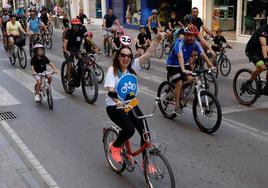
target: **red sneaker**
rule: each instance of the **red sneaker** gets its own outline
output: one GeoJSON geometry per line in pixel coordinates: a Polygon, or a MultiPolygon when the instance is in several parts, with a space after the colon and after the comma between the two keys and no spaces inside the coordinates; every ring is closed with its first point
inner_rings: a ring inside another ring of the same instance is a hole
{"type": "Polygon", "coordinates": [[[111,151],[112,159],[117,162],[117,163],[122,162],[121,151],[121,147],[114,147],[112,142],[111,144],[110,142],[109,146],[111,151]]]}

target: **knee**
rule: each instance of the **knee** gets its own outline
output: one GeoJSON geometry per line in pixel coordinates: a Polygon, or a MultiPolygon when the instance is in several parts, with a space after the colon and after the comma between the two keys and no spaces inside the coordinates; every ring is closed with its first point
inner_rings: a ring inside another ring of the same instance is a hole
{"type": "Polygon", "coordinates": [[[135,132],[135,128],[133,127],[128,127],[127,131],[126,129],[126,134],[127,134],[129,138],[133,136],[135,132]]]}

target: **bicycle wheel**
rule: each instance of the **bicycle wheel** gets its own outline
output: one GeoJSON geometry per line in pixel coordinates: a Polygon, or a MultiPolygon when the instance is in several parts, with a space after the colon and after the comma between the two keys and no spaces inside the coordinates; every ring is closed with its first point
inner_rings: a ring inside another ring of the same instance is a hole
{"type": "Polygon", "coordinates": [[[123,163],[118,163],[112,159],[111,152],[109,144],[115,141],[118,136],[118,134],[114,129],[108,128],[105,132],[103,136],[104,151],[105,155],[106,158],[110,166],[115,172],[119,174],[123,172],[126,168],[125,160],[123,163]]]}
{"type": "Polygon", "coordinates": [[[148,59],[144,64],[144,68],[147,70],[151,69],[150,68],[150,59],[148,59]]]}
{"type": "Polygon", "coordinates": [[[233,90],[235,97],[238,101],[240,104],[244,105],[249,106],[255,103],[259,97],[260,95],[260,93],[258,91],[258,82],[256,79],[252,84],[252,88],[249,90],[245,90],[242,88],[242,84],[246,83],[247,79],[248,81],[252,74],[252,71],[248,69],[240,69],[236,74],[233,80],[233,90]]]}
{"type": "Polygon", "coordinates": [[[16,61],[16,57],[14,52],[12,53],[10,54],[12,54],[9,58],[11,65],[15,65],[16,61]]]}
{"type": "Polygon", "coordinates": [[[197,95],[193,102],[193,113],[194,119],[197,125],[200,129],[202,131],[208,134],[211,134],[218,130],[220,126],[222,119],[222,113],[220,104],[217,99],[217,98],[213,96],[214,95],[209,92],[204,90],[205,91],[201,91],[200,96],[202,107],[200,107],[197,95]]]}
{"type": "Polygon", "coordinates": [[[53,32],[53,25],[49,24],[48,29],[49,32],[52,36],[53,32]]]}
{"type": "Polygon", "coordinates": [[[229,59],[227,57],[223,57],[220,63],[220,71],[223,76],[228,76],[230,74],[231,70],[231,63],[229,59]]]}
{"type": "Polygon", "coordinates": [[[83,71],[82,76],[82,92],[84,97],[86,101],[87,102],[91,104],[95,103],[98,97],[98,86],[97,79],[95,74],[91,69],[87,68],[86,67],[83,71]]]}
{"type": "Polygon", "coordinates": [[[161,112],[164,116],[165,117],[169,119],[173,119],[177,116],[175,112],[174,113],[175,105],[175,98],[173,94],[173,92],[175,88],[175,86],[169,82],[167,81],[165,81],[160,84],[160,85],[157,92],[157,97],[161,98],[160,99],[160,103],[159,101],[158,105],[161,112]]]}
{"type": "Polygon", "coordinates": [[[18,57],[19,63],[21,67],[21,68],[25,69],[27,65],[27,56],[25,51],[23,47],[20,47],[18,50],[18,57]]]}
{"type": "Polygon", "coordinates": [[[50,88],[48,88],[46,92],[47,96],[47,100],[48,104],[50,110],[53,110],[53,104],[52,89],[50,88]]]}
{"type": "MultiPolygon", "coordinates": [[[[218,63],[216,62],[215,61],[214,65],[216,68],[217,69],[210,72],[213,74],[213,75],[215,79],[218,77],[219,71],[218,63]]],[[[206,70],[209,69],[208,65],[207,64],[203,59],[202,61],[204,62],[202,62],[204,66],[205,71],[206,70]]],[[[208,78],[207,76],[207,80],[211,82],[213,82],[213,79],[209,76],[208,78]]]]}
{"type": "Polygon", "coordinates": [[[74,87],[70,87],[68,84],[67,79],[67,63],[65,60],[62,64],[61,69],[61,77],[62,83],[64,90],[67,94],[71,94],[73,93],[75,89],[74,87]]]}
{"type": "Polygon", "coordinates": [[[157,45],[155,49],[155,56],[157,59],[161,59],[163,55],[163,50],[164,52],[163,47],[163,41],[162,43],[157,45]]]}
{"type": "Polygon", "coordinates": [[[171,47],[170,41],[169,43],[167,38],[165,38],[163,42],[163,49],[164,47],[163,51],[164,49],[164,54],[169,55],[171,47]]]}
{"type": "Polygon", "coordinates": [[[45,45],[47,49],[51,49],[52,47],[52,38],[50,34],[46,34],[46,39],[44,41],[45,45]]]}
{"type": "Polygon", "coordinates": [[[204,72],[206,73],[201,74],[201,81],[205,86],[205,90],[209,91],[211,93],[216,97],[218,96],[218,83],[216,79],[212,73],[204,72]]]}
{"type": "Polygon", "coordinates": [[[164,155],[158,150],[156,149],[152,149],[154,150],[149,151],[144,160],[144,172],[145,180],[149,187],[152,188],[164,188],[162,187],[169,188],[175,188],[175,180],[173,172],[171,167],[168,161],[164,155]]]}
{"type": "Polygon", "coordinates": [[[111,55],[110,54],[110,46],[109,41],[106,41],[104,45],[104,54],[107,56],[111,55]]]}
{"type": "Polygon", "coordinates": [[[97,80],[99,84],[103,82],[104,78],[104,72],[102,68],[98,65],[97,64],[93,66],[93,69],[96,76],[97,80]]]}

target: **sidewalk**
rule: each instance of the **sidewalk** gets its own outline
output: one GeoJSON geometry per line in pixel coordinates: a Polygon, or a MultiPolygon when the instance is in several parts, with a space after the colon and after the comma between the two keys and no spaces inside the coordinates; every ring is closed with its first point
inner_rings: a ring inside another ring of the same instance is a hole
{"type": "Polygon", "coordinates": [[[0,188],[39,188],[40,186],[34,178],[31,173],[22,160],[1,132],[0,133],[0,188]]]}

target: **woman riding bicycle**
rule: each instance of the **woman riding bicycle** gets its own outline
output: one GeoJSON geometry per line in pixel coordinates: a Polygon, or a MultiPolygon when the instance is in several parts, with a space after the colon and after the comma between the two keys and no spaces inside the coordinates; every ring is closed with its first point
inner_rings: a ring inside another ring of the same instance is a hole
{"type": "Polygon", "coordinates": [[[150,41],[152,38],[151,32],[152,33],[156,33],[155,34],[162,31],[162,27],[158,17],[158,10],[154,9],[151,12],[152,15],[148,18],[148,28],[149,32],[148,33],[150,41]]]}
{"type": "MultiPolygon", "coordinates": [[[[133,112],[125,113],[122,109],[118,109],[118,107],[122,107],[125,102],[135,97],[135,92],[131,90],[137,88],[137,84],[136,71],[140,70],[142,66],[146,61],[153,53],[156,45],[154,41],[153,43],[143,56],[135,59],[134,58],[131,48],[126,46],[121,47],[116,53],[113,62],[113,64],[108,70],[105,82],[104,87],[108,89],[108,95],[106,99],[106,109],[107,113],[111,120],[121,128],[118,138],[112,143],[110,143],[110,147],[113,159],[117,162],[122,161],[121,152],[121,147],[124,143],[126,141],[132,137],[135,131],[135,127],[137,129],[141,137],[141,145],[145,144],[144,143],[143,135],[144,129],[142,120],[135,118],[133,112]],[[125,90],[128,83],[136,87],[130,87],[127,89],[133,92],[126,93],[125,90]],[[134,80],[127,80],[128,77],[134,78],[134,80]],[[125,93],[125,98],[122,98],[122,90],[124,94],[125,93]],[[122,86],[120,89],[120,85],[122,86]]],[[[134,109],[138,116],[143,115],[140,109],[137,105],[134,109]]]]}

